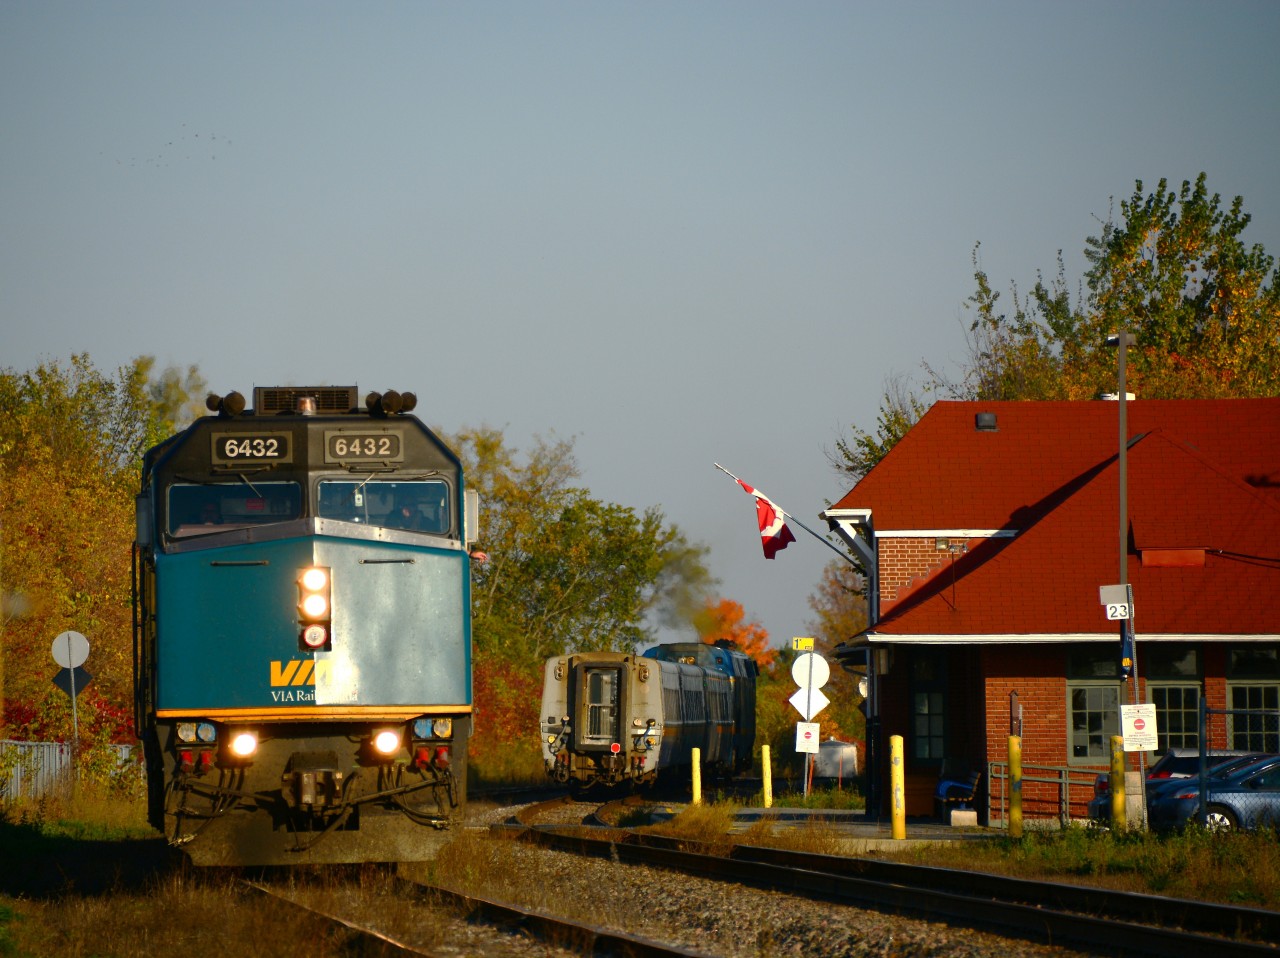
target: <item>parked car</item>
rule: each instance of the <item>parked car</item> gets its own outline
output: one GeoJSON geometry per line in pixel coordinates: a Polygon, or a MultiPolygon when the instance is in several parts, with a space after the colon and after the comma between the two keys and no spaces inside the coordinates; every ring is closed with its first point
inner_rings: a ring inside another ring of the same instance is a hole
{"type": "MultiPolygon", "coordinates": [[[[1147,770],[1145,782],[1148,806],[1153,798],[1153,788],[1170,781],[1199,775],[1200,753],[1198,749],[1176,747],[1170,749],[1147,770]]],[[[1097,775],[1094,785],[1094,795],[1089,803],[1087,813],[1090,820],[1106,822],[1110,821],[1112,802],[1109,773],[1104,772],[1097,775]]],[[[1208,766],[1211,771],[1235,759],[1248,759],[1261,757],[1260,753],[1249,752],[1241,750],[1211,749],[1206,756],[1208,766]]]]}
{"type": "MultiPolygon", "coordinates": [[[[1280,827],[1280,755],[1271,755],[1212,775],[1206,783],[1206,827],[1217,832],[1265,827],[1280,827]]],[[[1148,820],[1153,830],[1171,830],[1184,827],[1198,820],[1200,809],[1200,782],[1198,777],[1183,779],[1162,790],[1148,801],[1148,820]]]]}

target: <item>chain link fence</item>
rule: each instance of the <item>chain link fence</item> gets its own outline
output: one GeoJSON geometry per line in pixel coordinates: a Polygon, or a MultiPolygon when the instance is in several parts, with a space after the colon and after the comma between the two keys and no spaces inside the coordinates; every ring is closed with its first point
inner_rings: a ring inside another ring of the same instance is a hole
{"type": "MultiPolygon", "coordinates": [[[[1248,766],[1220,780],[1202,779],[1199,798],[1199,819],[1210,827],[1231,828],[1280,828],[1280,766],[1248,766]]],[[[1263,755],[1280,755],[1280,708],[1238,708],[1214,709],[1202,706],[1200,744],[1202,768],[1214,764],[1206,755],[1206,749],[1225,749],[1236,752],[1263,755]]]]}

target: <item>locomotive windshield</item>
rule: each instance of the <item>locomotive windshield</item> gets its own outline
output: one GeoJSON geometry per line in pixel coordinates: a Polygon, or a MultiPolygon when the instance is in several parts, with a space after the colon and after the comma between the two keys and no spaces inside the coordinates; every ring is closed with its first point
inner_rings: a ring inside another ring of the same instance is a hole
{"type": "Polygon", "coordinates": [[[355,523],[442,535],[450,531],[451,519],[448,483],[438,479],[425,480],[325,479],[319,483],[318,516],[355,523]]]}
{"type": "Polygon", "coordinates": [[[177,482],[169,487],[167,504],[168,532],[173,537],[185,537],[215,533],[231,529],[290,521],[300,516],[302,497],[300,484],[293,482],[241,481],[234,483],[187,484],[177,482]]]}

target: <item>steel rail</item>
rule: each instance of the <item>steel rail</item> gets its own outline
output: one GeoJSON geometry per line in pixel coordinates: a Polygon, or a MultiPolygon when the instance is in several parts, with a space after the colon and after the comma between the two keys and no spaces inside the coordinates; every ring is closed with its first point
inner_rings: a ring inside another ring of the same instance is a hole
{"type": "Polygon", "coordinates": [[[1152,924],[1227,937],[1244,937],[1261,942],[1280,942],[1280,912],[1184,899],[1173,899],[1142,893],[1114,891],[1096,887],[1041,881],[880,860],[823,855],[754,846],[737,845],[730,854],[732,858],[863,877],[874,880],[954,892],[1146,924],[1152,924]]]}
{"type": "MultiPolygon", "coordinates": [[[[1136,907],[1124,917],[1101,910],[1101,915],[1077,913],[1056,905],[1001,899],[991,886],[980,887],[973,873],[956,871],[950,888],[937,888],[937,877],[948,870],[931,868],[933,883],[901,870],[893,877],[863,877],[835,864],[846,860],[831,856],[807,856],[803,867],[753,859],[747,853],[734,858],[710,855],[657,844],[599,839],[545,829],[525,830],[520,837],[544,847],[634,864],[671,869],[708,878],[797,893],[816,898],[985,929],[1058,945],[1081,945],[1098,952],[1165,957],[1179,949],[1229,958],[1248,956],[1280,956],[1280,950],[1271,944],[1230,937],[1240,931],[1235,927],[1220,930],[1224,938],[1176,927],[1186,905],[1200,904],[1168,899],[1164,908],[1143,913],[1164,919],[1158,924],[1141,924],[1129,919],[1140,912],[1136,907]]],[[[1022,897],[1028,897],[1037,883],[1022,881],[1022,897]]],[[[1123,898],[1128,893],[1108,892],[1107,897],[1123,898]]],[[[1155,896],[1141,896],[1149,909],[1155,896]]],[[[1047,883],[1055,893],[1064,886],[1047,883]]]]}
{"type": "MultiPolygon", "coordinates": [[[[605,954],[625,958],[715,958],[708,953],[692,950],[625,933],[463,893],[397,876],[394,880],[398,889],[422,902],[453,909],[468,920],[476,920],[506,928],[516,928],[546,943],[559,946],[583,955],[605,954]]],[[[304,911],[331,924],[340,926],[363,943],[377,946],[376,954],[432,958],[434,952],[421,950],[362,924],[296,901],[265,885],[249,880],[242,880],[242,885],[275,901],[304,911]]]]}
{"type": "Polygon", "coordinates": [[[417,896],[453,906],[470,919],[479,919],[492,924],[516,926],[546,942],[587,955],[603,954],[622,956],[626,958],[716,958],[709,953],[687,949],[595,925],[577,922],[539,911],[464,894],[437,886],[397,877],[397,884],[417,896]]]}
{"type": "Polygon", "coordinates": [[[242,885],[276,901],[307,912],[331,924],[341,926],[363,943],[374,945],[378,949],[375,953],[381,955],[392,955],[415,956],[419,958],[432,958],[433,952],[420,950],[373,929],[296,901],[260,883],[248,880],[241,880],[242,885]]]}

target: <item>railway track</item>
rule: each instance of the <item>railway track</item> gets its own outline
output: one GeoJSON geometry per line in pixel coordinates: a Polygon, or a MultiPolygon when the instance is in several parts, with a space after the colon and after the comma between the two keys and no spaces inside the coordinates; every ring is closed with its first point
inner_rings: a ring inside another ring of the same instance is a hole
{"type": "MultiPolygon", "coordinates": [[[[646,801],[636,799],[602,806],[561,796],[520,808],[492,831],[532,846],[614,862],[680,872],[701,879],[784,892],[809,901],[826,902],[1001,936],[1071,948],[1092,954],[1142,955],[1195,954],[1280,956],[1280,913],[1098,890],[1094,888],[1024,880],[857,857],[821,855],[742,845],[718,844],[715,853],[697,843],[618,828],[620,817],[646,801]]],[[[430,954],[407,932],[399,940],[386,932],[415,922],[442,925],[456,921],[465,929],[461,934],[502,936],[499,951],[463,946],[462,953],[570,955],[709,956],[706,940],[685,938],[680,946],[617,930],[616,904],[613,929],[595,923],[597,911],[589,921],[565,919],[538,908],[527,908],[388,875],[381,900],[400,899],[422,905],[421,917],[375,929],[360,920],[313,908],[311,913],[333,925],[354,954],[403,955],[430,954]]],[[[286,890],[254,885],[258,892],[294,902],[286,890]]],[[[666,938],[665,929],[647,928],[645,934],[666,938]]],[[[537,873],[528,854],[523,867],[537,873]]]]}
{"type": "MultiPolygon", "coordinates": [[[[528,806],[514,817],[523,828],[506,830],[507,834],[547,848],[792,893],[798,895],[985,930],[1036,941],[1087,948],[1095,953],[1165,956],[1182,952],[1225,956],[1280,956],[1280,913],[1261,910],[891,862],[874,859],[812,854],[734,844],[728,854],[711,854],[698,843],[612,828],[597,836],[589,829],[535,823],[569,800],[559,799],[528,806]]],[[[610,825],[617,821],[617,807],[595,811],[596,823],[610,825]]]]}
{"type": "MultiPolygon", "coordinates": [[[[715,958],[707,953],[678,947],[594,925],[562,918],[540,911],[522,908],[395,876],[392,880],[395,894],[450,912],[468,924],[483,922],[509,936],[532,937],[568,955],[610,955],[625,958],[715,958]]],[[[345,935],[344,952],[355,955],[400,956],[434,956],[436,950],[415,945],[379,930],[364,921],[348,917],[300,901],[284,890],[260,882],[245,880],[243,886],[283,907],[302,910],[345,935]]],[[[513,945],[519,951],[520,942],[513,945]]]]}

